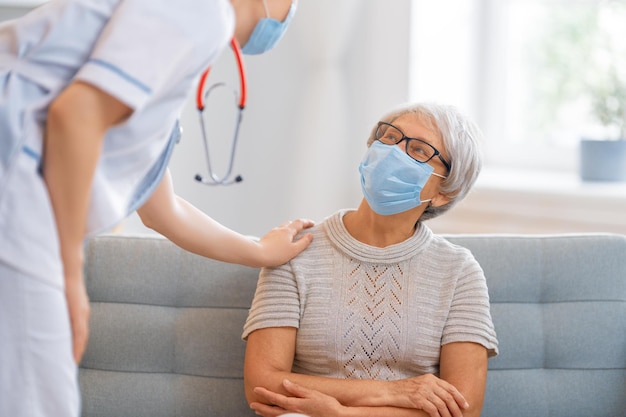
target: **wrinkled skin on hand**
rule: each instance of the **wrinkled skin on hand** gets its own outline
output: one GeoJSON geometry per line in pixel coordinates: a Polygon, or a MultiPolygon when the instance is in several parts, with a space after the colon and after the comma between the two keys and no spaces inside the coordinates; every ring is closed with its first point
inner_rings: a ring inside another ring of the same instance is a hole
{"type": "Polygon", "coordinates": [[[394,399],[391,405],[404,408],[411,408],[425,411],[429,416],[436,417],[462,417],[462,410],[468,408],[468,404],[462,394],[451,384],[439,378],[432,374],[427,374],[396,381],[391,381],[392,387],[391,395],[394,399]]]}
{"type": "Polygon", "coordinates": [[[320,392],[306,388],[286,380],[282,383],[287,392],[291,395],[290,397],[259,387],[254,390],[257,395],[264,399],[270,404],[275,404],[273,406],[256,402],[250,404],[251,408],[258,414],[264,417],[276,417],[291,412],[304,414],[311,417],[327,417],[338,416],[343,406],[334,398],[320,392]]]}

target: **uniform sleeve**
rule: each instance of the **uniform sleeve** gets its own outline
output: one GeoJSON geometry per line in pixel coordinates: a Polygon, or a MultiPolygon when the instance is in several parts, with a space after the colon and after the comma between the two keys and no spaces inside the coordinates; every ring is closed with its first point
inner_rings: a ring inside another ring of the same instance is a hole
{"type": "Polygon", "coordinates": [[[174,2],[162,0],[123,0],[115,10],[99,37],[88,61],[77,74],[76,78],[94,85],[122,101],[135,110],[142,108],[149,99],[168,85],[178,85],[178,80],[189,76],[191,72],[198,73],[202,70],[202,63],[212,62],[226,45],[234,27],[232,9],[223,6],[223,0],[208,0],[201,2],[186,0],[174,2]]]}
{"type": "Polygon", "coordinates": [[[289,263],[276,268],[262,268],[256,291],[248,317],[245,324],[242,338],[246,340],[250,333],[263,328],[274,327],[292,327],[299,328],[300,320],[300,297],[296,280],[289,263]]]}
{"type": "Polygon", "coordinates": [[[496,356],[498,352],[498,343],[490,312],[489,296],[483,270],[475,259],[468,253],[469,258],[467,259],[459,277],[442,337],[442,345],[454,342],[472,342],[480,344],[487,348],[489,357],[496,356]]]}

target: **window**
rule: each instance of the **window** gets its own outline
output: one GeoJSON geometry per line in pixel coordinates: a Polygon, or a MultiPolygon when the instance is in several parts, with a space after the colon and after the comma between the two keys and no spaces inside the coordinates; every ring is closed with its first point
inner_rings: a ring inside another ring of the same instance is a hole
{"type": "Polygon", "coordinates": [[[487,164],[491,166],[533,167],[572,172],[576,169],[578,144],[581,137],[616,137],[620,129],[616,123],[604,128],[601,118],[611,116],[624,119],[626,96],[626,0],[443,0],[436,2],[417,0],[412,11],[412,100],[434,100],[456,104],[475,118],[485,133],[487,164]]]}

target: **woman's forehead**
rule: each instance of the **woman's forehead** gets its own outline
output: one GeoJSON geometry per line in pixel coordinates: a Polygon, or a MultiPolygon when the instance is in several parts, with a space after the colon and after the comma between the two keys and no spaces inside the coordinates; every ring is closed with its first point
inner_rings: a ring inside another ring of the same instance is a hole
{"type": "Polygon", "coordinates": [[[441,143],[442,141],[441,135],[434,121],[430,117],[416,113],[407,113],[396,118],[391,123],[400,128],[406,136],[420,138],[441,143]]]}

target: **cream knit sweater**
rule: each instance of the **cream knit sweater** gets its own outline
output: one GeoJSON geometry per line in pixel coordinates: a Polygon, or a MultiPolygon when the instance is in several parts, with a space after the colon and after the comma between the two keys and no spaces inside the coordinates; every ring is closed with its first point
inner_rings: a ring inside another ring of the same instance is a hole
{"type": "Polygon", "coordinates": [[[429,373],[438,374],[440,349],[443,344],[463,341],[479,343],[488,349],[489,356],[497,355],[497,341],[490,314],[488,293],[482,269],[469,251],[433,234],[428,227],[420,223],[414,235],[405,241],[385,248],[377,248],[363,244],[351,237],[343,225],[342,217],[348,211],[342,210],[312,228],[314,239],[310,247],[289,263],[276,268],[266,268],[262,270],[254,299],[243,333],[244,340],[254,330],[270,327],[298,327],[293,372],[339,378],[393,380],[429,373]]]}

